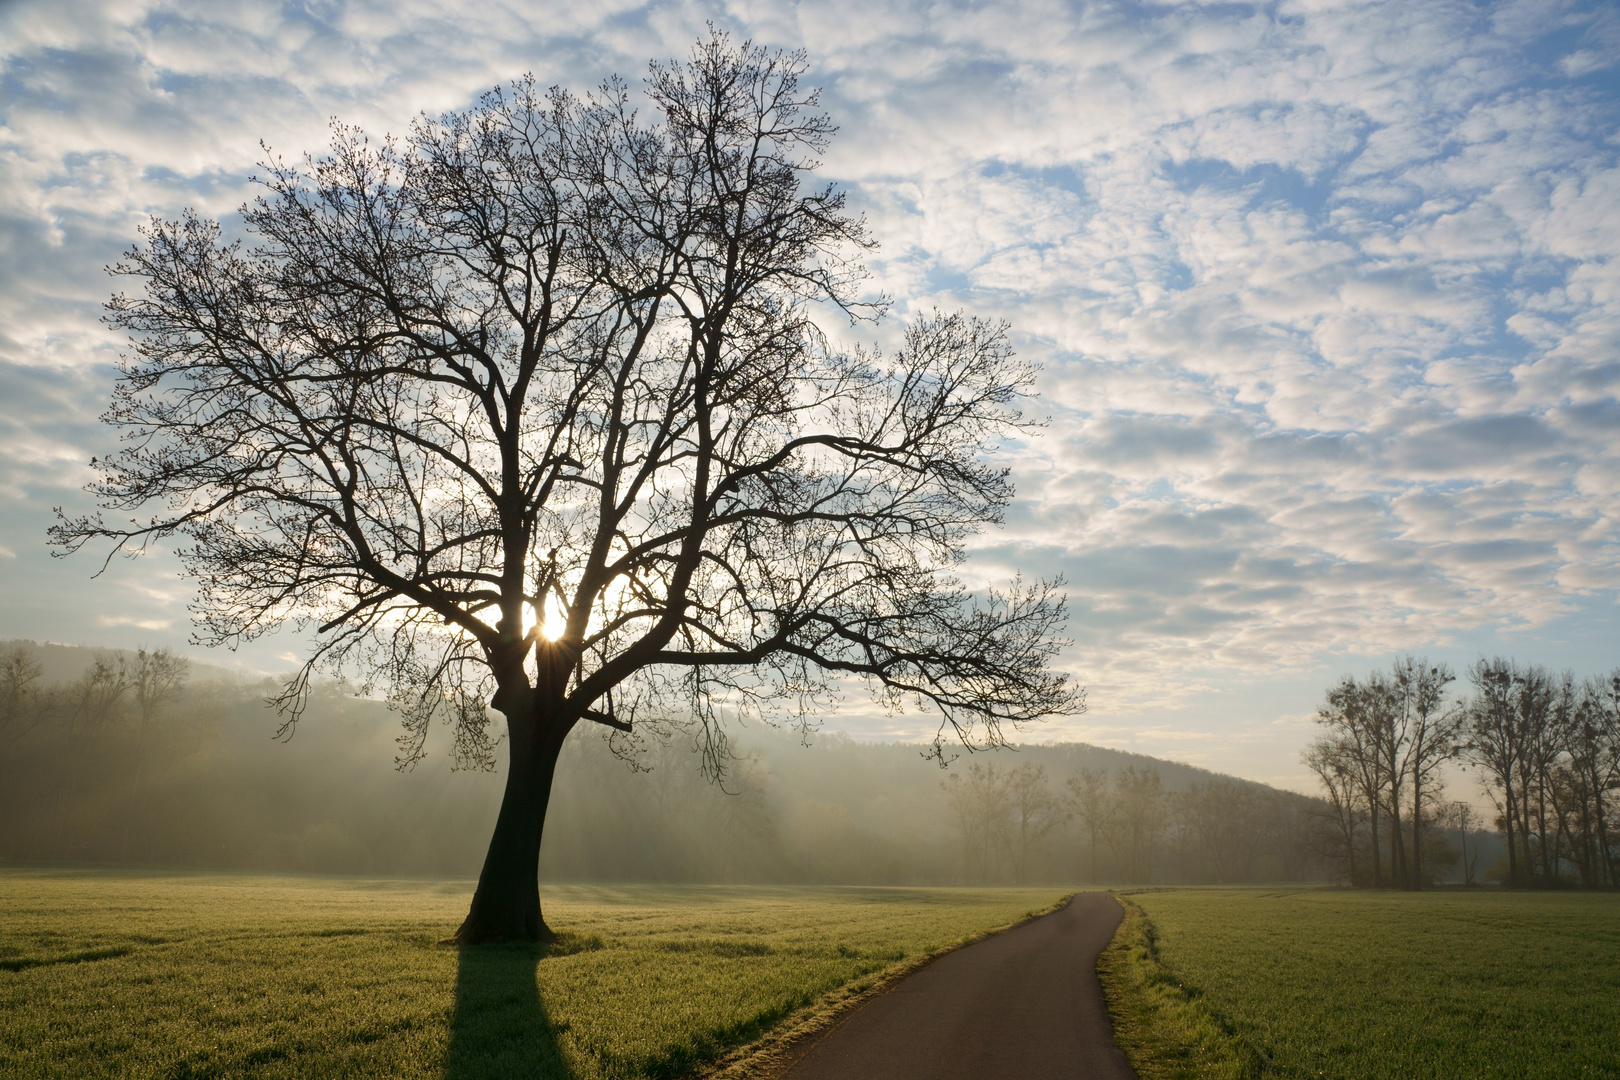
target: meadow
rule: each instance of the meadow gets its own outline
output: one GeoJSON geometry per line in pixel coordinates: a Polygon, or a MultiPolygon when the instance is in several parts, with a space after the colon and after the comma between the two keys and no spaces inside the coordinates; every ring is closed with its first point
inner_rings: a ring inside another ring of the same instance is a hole
{"type": "Polygon", "coordinates": [[[1164,1078],[1318,1077],[1342,1080],[1381,1078],[1620,1078],[1620,897],[1612,894],[1445,891],[1414,894],[1328,890],[1186,889],[1129,894],[1127,922],[1100,964],[1121,1043],[1145,1080],[1164,1078]]]}
{"type": "Polygon", "coordinates": [[[548,922],[564,936],[560,946],[457,949],[442,944],[466,910],[471,884],[198,874],[166,875],[0,871],[0,1075],[8,1077],[252,1077],[615,1078],[680,1076],[715,1062],[772,1029],[790,1026],[936,953],[1055,905],[1065,894],[1055,889],[984,889],[548,886],[542,892],[548,922]]]}

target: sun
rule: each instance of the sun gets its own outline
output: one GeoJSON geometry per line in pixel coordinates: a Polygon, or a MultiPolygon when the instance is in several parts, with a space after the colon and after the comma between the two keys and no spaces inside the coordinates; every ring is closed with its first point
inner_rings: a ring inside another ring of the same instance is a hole
{"type": "MultiPolygon", "coordinates": [[[[566,630],[566,614],[561,605],[554,596],[548,595],[544,599],[545,616],[539,627],[540,636],[548,641],[554,641],[561,637],[566,630]]],[[[523,610],[525,636],[534,631],[537,621],[533,604],[525,604],[523,610]]]]}

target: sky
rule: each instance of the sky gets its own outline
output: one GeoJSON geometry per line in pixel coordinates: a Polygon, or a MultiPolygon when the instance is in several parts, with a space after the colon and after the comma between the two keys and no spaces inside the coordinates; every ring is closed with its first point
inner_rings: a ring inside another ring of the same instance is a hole
{"type": "MultiPolygon", "coordinates": [[[[806,52],[838,132],[821,169],[867,218],[880,247],[868,264],[899,319],[938,307],[1008,320],[1021,355],[1040,361],[1045,434],[1006,451],[1019,487],[1005,526],[980,537],[964,574],[973,582],[1062,573],[1073,610],[1062,666],[1088,688],[1089,711],[1026,732],[1029,741],[1082,739],[1309,791],[1298,757],[1327,684],[1411,652],[1463,667],[1489,654],[1597,675],[1620,663],[1620,9],[1606,2],[950,3],[820,0],[795,3],[259,3],[0,0],[0,636],[114,647],[186,645],[190,587],[164,552],[107,569],[89,554],[52,560],[44,541],[55,507],[87,511],[88,459],[116,445],[97,418],[108,402],[122,341],[99,321],[114,284],[104,273],[148,218],[192,208],[230,224],[264,149],[290,157],[323,148],[333,116],[377,134],[405,131],[414,116],[466,107],[487,88],[522,74],[583,91],[614,72],[639,80],[649,60],[684,56],[709,22],[739,38],[806,52]]],[[[876,715],[855,698],[826,724],[865,739],[931,737],[927,717],[876,715]]],[[[289,670],[302,644],[289,632],[207,661],[252,672],[289,670]]]]}

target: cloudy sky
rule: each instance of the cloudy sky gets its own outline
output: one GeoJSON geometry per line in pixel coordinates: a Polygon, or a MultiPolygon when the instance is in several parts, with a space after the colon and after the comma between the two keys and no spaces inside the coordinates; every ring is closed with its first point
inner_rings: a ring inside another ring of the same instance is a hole
{"type": "MultiPolygon", "coordinates": [[[[265,144],[290,155],[323,147],[333,115],[377,133],[404,130],[414,115],[463,107],[488,86],[522,73],[579,89],[687,51],[707,22],[766,44],[805,49],[839,133],[824,167],[868,217],[882,248],[870,265],[901,313],[941,306],[1009,319],[1023,355],[1040,359],[1049,432],[1017,456],[1020,498],[1004,529],[985,537],[970,572],[998,578],[1017,568],[1067,576],[1074,613],[1067,664],[1090,689],[1091,712],[1033,735],[1091,740],[1305,788],[1297,757],[1325,684],[1410,650],[1462,665],[1495,652],[1593,674],[1620,661],[1620,17],[1611,2],[1583,2],[995,3],[811,0],[801,3],[164,3],[141,0],[0,1],[0,636],[117,646],[185,643],[188,587],[165,556],[116,565],[94,582],[94,559],[51,560],[43,543],[54,505],[85,510],[86,461],[112,444],[95,420],[108,398],[120,343],[98,320],[112,284],[103,272],[149,216],[192,207],[229,221],[265,144]]],[[[300,644],[287,634],[213,661],[257,671],[285,670],[300,644]]],[[[924,735],[917,719],[837,718],[863,737],[924,735]]]]}

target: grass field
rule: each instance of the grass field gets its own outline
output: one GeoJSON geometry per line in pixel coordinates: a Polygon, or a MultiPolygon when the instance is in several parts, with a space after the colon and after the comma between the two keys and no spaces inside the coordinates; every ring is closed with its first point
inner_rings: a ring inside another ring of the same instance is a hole
{"type": "Polygon", "coordinates": [[[1128,922],[1102,965],[1121,1040],[1144,1078],[1189,1077],[1457,1078],[1620,1078],[1620,895],[1442,892],[1418,894],[1223,889],[1150,892],[1129,896],[1147,918],[1128,922]]]}
{"type": "Polygon", "coordinates": [[[1020,919],[1061,899],[1060,891],[782,888],[548,887],[543,891],[547,920],[566,940],[553,950],[502,946],[464,950],[439,945],[465,914],[469,885],[201,875],[167,877],[0,871],[0,1077],[37,1077],[614,1077],[677,1076],[749,1039],[836,988],[856,989],[915,959],[1020,919]]]}

